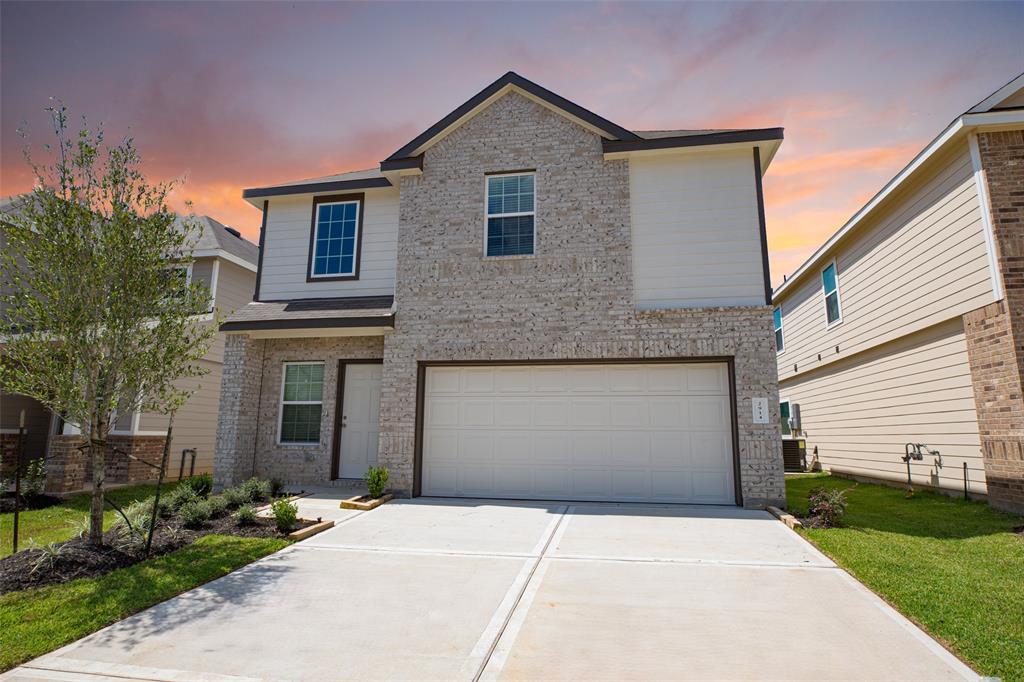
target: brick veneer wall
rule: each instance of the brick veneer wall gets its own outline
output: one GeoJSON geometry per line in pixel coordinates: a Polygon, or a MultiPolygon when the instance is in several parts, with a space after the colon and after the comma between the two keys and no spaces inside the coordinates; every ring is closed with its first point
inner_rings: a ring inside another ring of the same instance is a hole
{"type": "Polygon", "coordinates": [[[964,315],[964,321],[990,502],[993,506],[1024,513],[1024,130],[978,134],[978,144],[989,195],[998,265],[1004,287],[1004,300],[964,315]]]}
{"type": "Polygon", "coordinates": [[[423,175],[402,178],[396,290],[396,330],[385,338],[379,460],[390,468],[392,486],[407,493],[413,488],[417,361],[450,360],[576,359],[735,356],[741,487],[746,505],[782,504],[784,493],[777,399],[770,400],[775,417],[767,425],[752,424],[751,399],[756,396],[777,397],[777,375],[770,307],[679,310],[649,313],[634,310],[627,160],[604,161],[600,137],[514,92],[502,98],[426,151],[423,175]],[[536,256],[483,259],[485,172],[536,168],[536,256]]]}
{"type": "Polygon", "coordinates": [[[263,357],[267,341],[252,339],[245,335],[228,334],[225,341],[222,378],[214,461],[214,484],[217,489],[233,485],[252,475],[256,443],[257,416],[260,397],[263,357]]]}
{"type": "MultiPolygon", "coordinates": [[[[87,453],[79,448],[86,440],[80,435],[52,435],[50,439],[46,459],[46,492],[67,492],[80,490],[92,484],[92,472],[91,459],[87,453]]],[[[158,476],[156,470],[125,455],[107,452],[105,484],[121,484],[155,480],[158,476]]],[[[112,435],[107,438],[111,446],[150,463],[159,465],[162,455],[165,438],[161,436],[144,436],[112,435]]]]}

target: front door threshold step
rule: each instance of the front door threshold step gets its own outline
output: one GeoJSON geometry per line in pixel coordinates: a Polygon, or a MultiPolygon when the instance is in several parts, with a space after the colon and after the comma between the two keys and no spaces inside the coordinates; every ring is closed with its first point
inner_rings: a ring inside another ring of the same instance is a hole
{"type": "Polygon", "coordinates": [[[371,510],[393,499],[393,494],[386,494],[378,498],[372,498],[367,495],[360,495],[349,498],[340,502],[341,509],[349,509],[365,511],[371,510]]]}

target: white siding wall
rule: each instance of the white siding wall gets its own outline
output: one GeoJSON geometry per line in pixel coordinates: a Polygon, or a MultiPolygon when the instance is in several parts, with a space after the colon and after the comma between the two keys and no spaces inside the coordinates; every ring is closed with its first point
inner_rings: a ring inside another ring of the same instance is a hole
{"type": "Polygon", "coordinates": [[[780,380],[814,369],[960,315],[994,301],[980,210],[967,149],[965,144],[936,162],[935,169],[909,188],[838,247],[836,257],[843,322],[827,328],[819,266],[794,288],[776,299],[782,305],[785,351],[778,357],[780,380]]]}
{"type": "Polygon", "coordinates": [[[752,153],[746,149],[740,151],[674,154],[630,159],[630,192],[633,244],[634,283],[637,308],[644,309],[750,305],[764,305],[765,297],[758,211],[752,153]]]}
{"type": "Polygon", "coordinates": [[[803,431],[806,438],[809,458],[814,447],[818,448],[820,461],[824,469],[896,481],[906,481],[906,466],[901,460],[906,442],[925,443],[942,454],[943,468],[934,468],[931,456],[912,464],[913,482],[961,491],[963,487],[963,463],[967,462],[972,492],[985,492],[985,480],[972,386],[962,322],[957,318],[816,370],[781,382],[780,397],[800,404],[803,431]]]}
{"type": "Polygon", "coordinates": [[[300,298],[387,295],[394,294],[398,228],[399,196],[397,188],[365,190],[359,280],[327,282],[307,282],[308,260],[313,196],[271,198],[269,204],[266,228],[260,296],[262,300],[282,300],[300,298]]]}

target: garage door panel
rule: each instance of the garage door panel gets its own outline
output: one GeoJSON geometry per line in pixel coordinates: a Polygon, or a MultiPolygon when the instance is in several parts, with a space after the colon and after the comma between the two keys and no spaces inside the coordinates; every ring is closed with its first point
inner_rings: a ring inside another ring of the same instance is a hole
{"type": "Polygon", "coordinates": [[[631,466],[638,467],[648,467],[651,463],[651,434],[645,431],[629,431],[625,432],[611,432],[610,437],[611,449],[609,465],[625,467],[631,466]]]}
{"type": "Polygon", "coordinates": [[[600,432],[576,432],[572,434],[573,450],[573,464],[586,466],[591,465],[602,465],[607,466],[610,462],[610,437],[608,433],[600,432]]]}
{"type": "Polygon", "coordinates": [[[495,425],[503,427],[517,426],[528,427],[531,425],[532,406],[530,401],[521,399],[503,399],[495,402],[494,409],[494,421],[495,425]]]}
{"type": "Polygon", "coordinates": [[[569,401],[566,399],[556,399],[554,400],[545,399],[535,401],[533,407],[534,421],[534,425],[539,426],[564,426],[569,424],[569,401]]]}
{"type": "Polygon", "coordinates": [[[603,498],[611,496],[611,472],[605,467],[604,469],[576,469],[572,471],[573,479],[572,493],[574,497],[589,498],[603,498]]]}
{"type": "Polygon", "coordinates": [[[422,491],[428,495],[597,500],[734,503],[731,417],[727,365],[641,364],[427,368],[424,413],[422,491]]]}
{"type": "Polygon", "coordinates": [[[606,426],[611,418],[610,405],[606,399],[577,399],[572,401],[570,413],[570,425],[574,427],[599,427],[606,426]]]}

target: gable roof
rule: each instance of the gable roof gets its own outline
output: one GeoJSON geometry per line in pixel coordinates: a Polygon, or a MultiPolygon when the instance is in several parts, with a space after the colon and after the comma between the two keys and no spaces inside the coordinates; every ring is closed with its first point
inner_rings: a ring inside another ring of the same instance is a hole
{"type": "Polygon", "coordinates": [[[637,140],[641,139],[638,135],[600,116],[513,72],[509,71],[503,75],[385,159],[386,163],[415,156],[452,128],[456,127],[493,99],[497,99],[509,89],[517,89],[540,100],[551,108],[558,110],[569,118],[579,120],[600,131],[604,138],[618,140],[637,140]]]}
{"type": "Polygon", "coordinates": [[[965,113],[979,113],[1001,108],[1003,102],[1010,99],[1024,89],[1024,73],[1021,73],[999,89],[970,109],[965,113]]]}
{"type": "Polygon", "coordinates": [[[201,228],[201,232],[194,247],[194,252],[204,252],[214,250],[220,250],[256,266],[259,256],[259,247],[244,238],[235,230],[226,226],[209,216],[194,216],[201,228]]]}

